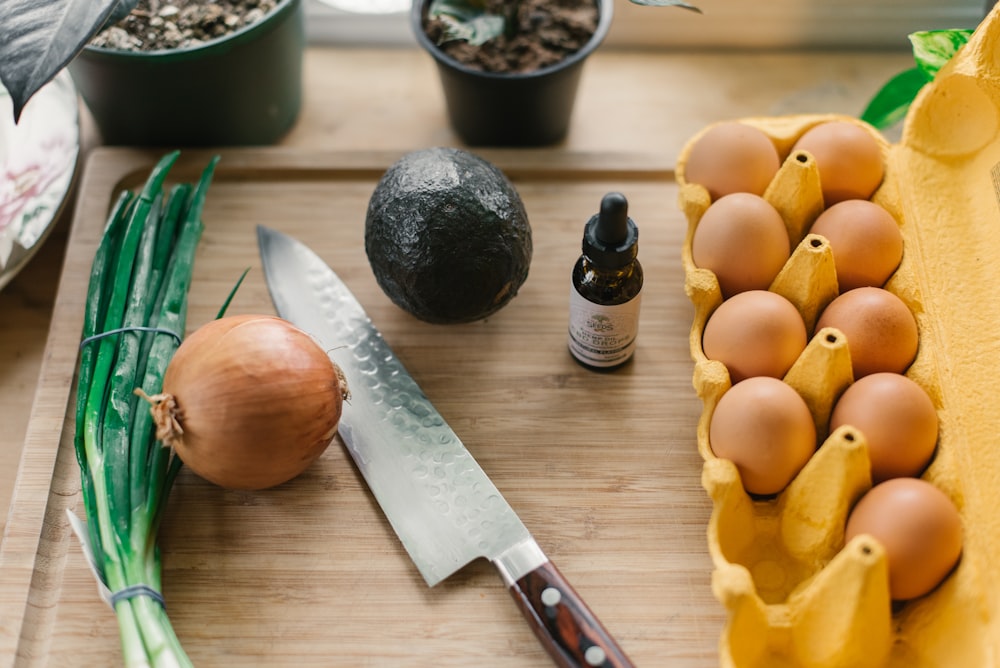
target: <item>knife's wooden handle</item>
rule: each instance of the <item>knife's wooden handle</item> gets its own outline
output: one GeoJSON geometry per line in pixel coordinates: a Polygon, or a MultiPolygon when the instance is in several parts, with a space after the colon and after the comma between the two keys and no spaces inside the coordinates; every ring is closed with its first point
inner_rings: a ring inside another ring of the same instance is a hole
{"type": "Polygon", "coordinates": [[[558,667],[569,668],[624,668],[634,666],[623,651],[553,564],[546,562],[511,585],[509,590],[537,636],[558,667]]]}

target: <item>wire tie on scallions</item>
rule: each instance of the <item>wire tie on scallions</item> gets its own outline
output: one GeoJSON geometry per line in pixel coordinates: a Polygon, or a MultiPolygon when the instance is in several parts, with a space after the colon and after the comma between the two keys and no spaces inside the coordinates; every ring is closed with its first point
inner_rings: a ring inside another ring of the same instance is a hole
{"type": "Polygon", "coordinates": [[[182,342],[182,337],[176,332],[166,328],[138,326],[116,328],[105,332],[94,334],[83,339],[80,344],[81,349],[91,342],[113,335],[125,332],[135,331],[165,334],[173,337],[178,343],[182,342]]]}
{"type": "Polygon", "coordinates": [[[130,599],[139,596],[146,596],[151,598],[157,602],[161,607],[165,608],[165,601],[163,595],[157,590],[145,584],[135,584],[123,588],[111,594],[108,601],[113,609],[119,601],[130,599]]]}

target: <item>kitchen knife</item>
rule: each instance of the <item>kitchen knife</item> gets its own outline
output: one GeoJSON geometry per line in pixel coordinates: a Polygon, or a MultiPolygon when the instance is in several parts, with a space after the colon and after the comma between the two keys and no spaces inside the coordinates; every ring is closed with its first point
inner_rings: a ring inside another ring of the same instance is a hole
{"type": "Polygon", "coordinates": [[[258,240],[265,278],[278,315],[315,337],[345,373],[352,399],[345,403],[339,425],[340,436],[400,540],[429,586],[435,585],[478,557],[492,562],[534,632],[558,667],[623,667],[632,665],[626,655],[548,558],[492,482],[404,368],[348,288],[320,257],[300,242],[280,232],[259,225],[258,240]]]}

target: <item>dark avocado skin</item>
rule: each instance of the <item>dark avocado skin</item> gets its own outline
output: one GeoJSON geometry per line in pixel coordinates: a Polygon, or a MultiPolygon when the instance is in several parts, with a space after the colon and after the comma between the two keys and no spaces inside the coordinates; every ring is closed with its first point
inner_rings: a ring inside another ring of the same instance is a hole
{"type": "Polygon", "coordinates": [[[498,168],[476,155],[461,149],[439,147],[410,152],[386,171],[373,192],[366,215],[365,238],[366,253],[379,286],[396,305],[422,320],[438,324],[470,322],[492,315],[511,300],[527,277],[532,254],[531,231],[524,205],[512,184],[498,168]]]}

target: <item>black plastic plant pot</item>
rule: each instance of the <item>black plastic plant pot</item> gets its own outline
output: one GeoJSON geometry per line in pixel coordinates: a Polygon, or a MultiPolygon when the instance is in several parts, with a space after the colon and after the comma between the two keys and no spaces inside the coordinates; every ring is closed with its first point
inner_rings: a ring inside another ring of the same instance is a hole
{"type": "Polygon", "coordinates": [[[600,13],[596,32],[584,47],[557,64],[529,73],[490,73],[470,68],[443,53],[428,37],[423,28],[423,22],[430,0],[415,0],[411,13],[411,28],[420,46],[434,58],[443,88],[449,119],[453,129],[464,143],[474,146],[543,146],[561,142],[568,133],[580,78],[585,60],[602,42],[610,29],[613,13],[613,0],[596,0],[600,13]]]}
{"type": "Polygon", "coordinates": [[[302,62],[305,45],[302,0],[286,0],[259,21],[240,30],[197,47],[143,52],[87,47],[68,65],[71,75],[98,128],[104,142],[113,145],[152,146],[206,146],[265,145],[277,142],[296,122],[302,103],[302,62]]]}

